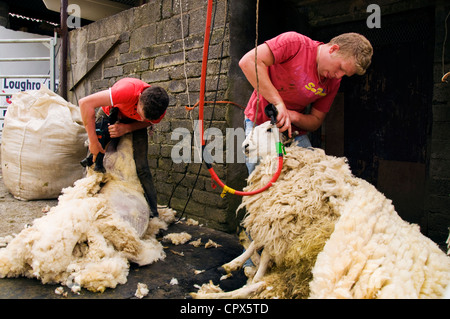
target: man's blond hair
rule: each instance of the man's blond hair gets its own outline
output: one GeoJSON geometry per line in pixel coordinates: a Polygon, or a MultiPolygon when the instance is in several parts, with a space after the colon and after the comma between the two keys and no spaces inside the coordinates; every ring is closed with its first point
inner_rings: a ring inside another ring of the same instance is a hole
{"type": "Polygon", "coordinates": [[[355,58],[356,73],[359,75],[363,75],[371,63],[371,59],[373,54],[373,49],[371,43],[363,35],[356,33],[345,33],[331,39],[329,43],[332,45],[336,43],[339,47],[338,54],[346,58],[351,57],[355,58]]]}

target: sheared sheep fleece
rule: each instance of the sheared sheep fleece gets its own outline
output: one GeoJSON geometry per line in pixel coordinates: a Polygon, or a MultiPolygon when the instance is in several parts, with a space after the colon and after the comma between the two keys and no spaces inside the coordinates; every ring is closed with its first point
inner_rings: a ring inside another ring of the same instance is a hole
{"type": "Polygon", "coordinates": [[[126,282],[129,269],[129,260],[143,266],[165,258],[163,247],[155,238],[159,229],[166,229],[169,223],[174,220],[175,211],[168,209],[159,209],[159,218],[152,218],[149,223],[149,209],[136,173],[133,157],[131,134],[122,137],[116,152],[108,153],[105,157],[105,167],[109,173],[103,174],[88,170],[87,176],[75,182],[73,187],[65,188],[58,200],[58,205],[54,207],[44,216],[35,220],[32,226],[23,230],[4,248],[0,249],[0,278],[24,276],[39,279],[44,283],[58,283],[71,287],[83,287],[95,292],[102,292],[107,288],[113,288],[126,282]]]}

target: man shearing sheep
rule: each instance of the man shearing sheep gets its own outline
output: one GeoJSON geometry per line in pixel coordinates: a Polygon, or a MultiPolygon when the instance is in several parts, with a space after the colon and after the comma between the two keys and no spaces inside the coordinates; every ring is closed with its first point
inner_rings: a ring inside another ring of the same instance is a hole
{"type": "Polygon", "coordinates": [[[165,115],[169,100],[167,92],[163,89],[159,87],[150,85],[138,79],[132,78],[123,78],[115,83],[111,88],[90,95],[80,99],[79,104],[83,122],[87,131],[89,142],[89,152],[95,156],[105,152],[97,137],[96,130],[96,116],[98,121],[109,115],[112,108],[116,106],[119,110],[119,121],[109,126],[108,130],[111,138],[117,138],[127,133],[133,132],[133,153],[137,174],[144,190],[144,194],[154,218],[158,216],[157,205],[157,195],[153,182],[151,173],[149,169],[147,156],[148,152],[148,137],[147,128],[161,121],[165,115]],[[100,106],[101,109],[97,111],[100,106]]]}
{"type": "MultiPolygon", "coordinates": [[[[258,125],[270,119],[264,114],[264,107],[270,103],[274,105],[278,111],[277,124],[281,132],[287,131],[290,138],[295,131],[299,136],[294,137],[298,145],[305,147],[311,146],[307,133],[318,129],[322,124],[338,91],[342,76],[363,75],[369,67],[373,53],[373,49],[369,41],[362,35],[355,33],[345,33],[335,37],[327,43],[316,41],[296,32],[287,32],[265,42],[257,47],[257,53],[254,48],[243,56],[239,64],[246,77],[255,90],[252,94],[245,110],[245,129],[246,135],[250,134],[254,123],[258,125]],[[311,113],[307,114],[303,112],[312,103],[311,113]],[[259,89],[259,108],[257,112],[257,89],[259,89]],[[255,67],[255,54],[257,58],[256,64],[259,85],[258,86],[255,67]]],[[[257,164],[246,162],[250,174],[257,164]]]]}

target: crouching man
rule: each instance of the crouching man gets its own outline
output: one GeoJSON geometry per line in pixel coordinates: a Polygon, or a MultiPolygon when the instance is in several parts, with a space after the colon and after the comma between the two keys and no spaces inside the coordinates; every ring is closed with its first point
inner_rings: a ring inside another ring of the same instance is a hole
{"type": "Polygon", "coordinates": [[[90,153],[94,155],[94,162],[96,156],[100,153],[106,153],[97,137],[95,123],[110,114],[110,110],[114,107],[117,107],[119,111],[119,122],[109,126],[109,133],[111,138],[117,138],[127,133],[132,133],[133,149],[133,153],[137,174],[144,190],[144,194],[151,211],[151,217],[157,217],[157,196],[149,166],[147,157],[148,153],[148,136],[147,129],[153,125],[160,122],[165,115],[169,100],[167,92],[162,88],[150,85],[138,79],[132,78],[123,78],[115,83],[111,88],[90,95],[80,99],[79,103],[82,119],[88,135],[90,153]],[[100,106],[102,108],[97,111],[100,106]]]}

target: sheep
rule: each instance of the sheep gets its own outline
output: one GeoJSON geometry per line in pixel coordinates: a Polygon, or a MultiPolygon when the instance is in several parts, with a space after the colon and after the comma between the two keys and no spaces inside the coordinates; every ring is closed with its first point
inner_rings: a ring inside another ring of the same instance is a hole
{"type": "Polygon", "coordinates": [[[263,157],[268,154],[276,154],[275,137],[272,133],[272,126],[269,120],[258,126],[257,125],[257,129],[253,129],[243,142],[242,144],[242,148],[245,155],[251,163],[257,163],[263,157]]]}
{"type": "MultiPolygon", "coordinates": [[[[190,293],[193,298],[433,298],[442,297],[446,287],[450,282],[450,258],[432,241],[420,233],[419,226],[408,223],[400,218],[391,202],[371,184],[353,175],[345,158],[326,155],[323,150],[316,148],[302,148],[295,145],[287,148],[281,175],[275,184],[264,192],[243,198],[238,210],[245,208],[246,212],[242,224],[253,240],[242,255],[222,266],[229,273],[238,270],[250,256],[258,268],[254,273],[246,272],[249,278],[246,286],[231,292],[223,292],[211,283],[205,284],[195,293],[190,293]],[[255,253],[262,249],[261,257],[255,253]]],[[[277,165],[273,155],[267,154],[249,177],[245,191],[257,190],[269,181],[277,165]]],[[[257,147],[249,143],[249,150],[257,147]]]]}
{"type": "Polygon", "coordinates": [[[164,259],[165,253],[160,242],[156,240],[156,235],[160,229],[167,229],[169,223],[174,222],[176,212],[168,208],[159,210],[159,217],[149,220],[149,209],[137,176],[133,160],[131,136],[128,134],[122,137],[116,152],[107,152],[105,159],[106,175],[88,169],[85,177],[76,181],[73,186],[65,188],[59,197],[57,206],[51,208],[46,215],[33,221],[32,226],[23,230],[4,248],[0,249],[0,278],[23,276],[40,279],[42,283],[58,283],[71,287],[82,287],[94,292],[102,292],[107,288],[113,288],[126,282],[129,269],[129,261],[142,266],[164,259]]]}
{"type": "MultiPolygon", "coordinates": [[[[242,148],[243,152],[248,159],[252,163],[257,163],[263,158],[269,154],[277,154],[276,145],[277,140],[274,135],[273,129],[273,125],[268,121],[256,127],[258,129],[253,129],[249,135],[245,138],[242,144],[242,148]]],[[[298,135],[298,131],[292,132],[292,136],[290,139],[285,133],[279,134],[281,143],[286,146],[290,145],[298,135]]]]}

